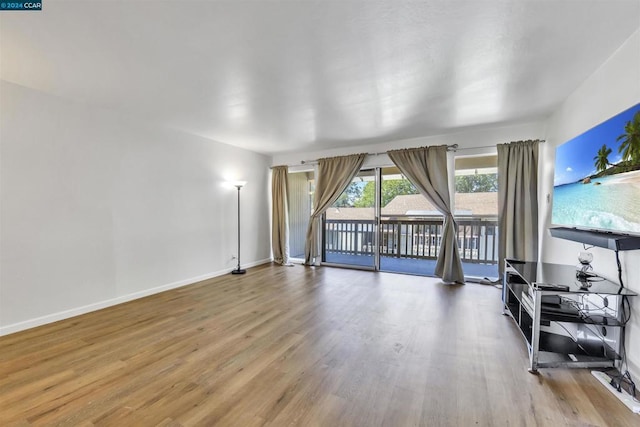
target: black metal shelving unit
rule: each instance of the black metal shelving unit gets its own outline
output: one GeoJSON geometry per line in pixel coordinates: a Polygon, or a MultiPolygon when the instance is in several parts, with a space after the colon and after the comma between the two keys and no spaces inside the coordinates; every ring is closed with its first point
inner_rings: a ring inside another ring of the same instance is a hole
{"type": "Polygon", "coordinates": [[[624,337],[624,318],[623,301],[624,297],[637,296],[634,292],[606,279],[594,275],[588,282],[577,279],[575,266],[505,260],[505,274],[503,280],[503,313],[510,316],[518,326],[527,345],[530,360],[529,371],[536,372],[540,368],[565,367],[614,367],[621,358],[621,347],[624,337]],[[547,302],[557,300],[557,304],[547,302]]]}

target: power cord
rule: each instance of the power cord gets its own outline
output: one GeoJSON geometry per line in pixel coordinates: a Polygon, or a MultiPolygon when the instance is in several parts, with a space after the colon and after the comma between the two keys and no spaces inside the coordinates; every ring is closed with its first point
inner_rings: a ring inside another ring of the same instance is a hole
{"type": "Polygon", "coordinates": [[[637,397],[636,393],[637,389],[636,385],[632,378],[630,373],[628,370],[627,358],[626,349],[625,338],[623,335],[622,340],[622,349],[620,371],[621,373],[624,369],[624,374],[621,375],[621,383],[626,377],[626,382],[628,385],[629,390],[627,390],[636,402],[640,402],[637,397]]]}
{"type": "Polygon", "coordinates": [[[627,325],[625,324],[630,320],[631,316],[631,312],[630,303],[626,294],[623,298],[622,310],[623,314],[623,325],[627,325]]]}
{"type": "Polygon", "coordinates": [[[618,270],[618,276],[620,284],[621,287],[624,288],[624,284],[622,278],[622,267],[621,262],[619,256],[619,251],[617,248],[615,251],[616,259],[618,270]]]}
{"type": "MultiPolygon", "coordinates": [[[[620,392],[623,384],[626,385],[625,390],[627,390],[635,402],[640,402],[637,396],[637,387],[628,370],[626,348],[624,333],[621,338],[621,346],[622,354],[620,355],[621,359],[620,370],[614,369],[615,374],[611,374],[605,370],[603,371],[612,378],[610,385],[620,392]]],[[[626,295],[622,295],[622,317],[621,322],[622,326],[626,325],[629,321],[631,317],[631,310],[630,303],[626,295]]],[[[619,254],[619,249],[615,248],[615,255],[617,265],[619,284],[623,290],[624,284],[622,276],[622,266],[619,254]]],[[[600,332],[596,330],[596,334],[599,335],[603,344],[606,358],[606,344],[604,336],[600,332]]],[[[597,307],[595,308],[604,312],[606,307],[606,302],[604,307],[597,307]]],[[[574,307],[578,305],[577,301],[569,300],[574,307]]],[[[583,243],[584,250],[588,250],[596,246],[588,247],[583,243]]],[[[558,323],[569,335],[573,339],[568,330],[562,325],[558,323]]],[[[579,310],[580,315],[583,316],[584,314],[579,307],[575,307],[579,310]]],[[[605,302],[603,295],[599,295],[605,302]]]]}
{"type": "Polygon", "coordinates": [[[619,392],[622,392],[623,387],[635,401],[640,403],[637,393],[638,392],[637,387],[630,374],[628,370],[621,374],[617,369],[614,368],[609,370],[603,370],[611,379],[610,385],[619,392]]]}
{"type": "Polygon", "coordinates": [[[478,278],[474,280],[469,280],[469,282],[471,282],[487,286],[492,286],[498,289],[502,289],[502,280],[499,278],[495,280],[493,280],[487,277],[481,278],[483,279],[478,278]]]}
{"type": "MultiPolygon", "coordinates": [[[[620,370],[613,368],[614,375],[610,373],[611,370],[603,370],[608,376],[612,377],[610,385],[620,393],[623,387],[631,396],[635,402],[640,402],[637,395],[637,387],[628,369],[625,338],[623,333],[621,337],[621,356],[620,370]]],[[[626,295],[622,295],[622,305],[621,303],[622,314],[621,325],[624,326],[628,323],[631,317],[631,310],[630,303],[626,295]]],[[[618,272],[618,277],[621,288],[625,288],[622,276],[622,266],[619,255],[619,251],[616,247],[615,252],[616,261],[618,272]]],[[[586,315],[583,311],[578,302],[567,298],[561,298],[566,302],[578,309],[580,316],[584,319],[586,315]]],[[[607,346],[604,335],[595,329],[588,328],[599,337],[603,344],[605,358],[607,346]]],[[[595,306],[596,309],[605,312],[607,307],[605,297],[597,293],[603,299],[604,307],[595,306]]],[[[559,324],[577,344],[577,339],[574,339],[570,332],[560,322],[559,324]]],[[[588,247],[583,242],[583,250],[589,250],[595,246],[588,247]]],[[[578,347],[584,351],[584,348],[578,343],[578,347]]]]}
{"type": "MultiPolygon", "coordinates": [[[[629,372],[625,367],[627,366],[626,346],[625,344],[624,335],[621,338],[621,352],[620,357],[621,361],[620,370],[624,370],[624,374],[618,376],[621,377],[625,377],[629,388],[634,393],[630,393],[636,401],[636,386],[629,372]]],[[[561,296],[561,301],[577,309],[579,314],[582,319],[586,319],[589,317],[589,313],[585,313],[582,308],[582,304],[575,300],[561,296]]],[[[596,328],[587,328],[599,338],[603,346],[604,357],[607,358],[607,347],[605,336],[596,328]]],[[[578,342],[577,338],[574,338],[570,331],[560,322],[556,322],[560,327],[566,331],[568,335],[577,345],[581,350],[588,354],[588,352],[578,342]]],[[[594,305],[596,310],[606,312],[607,306],[599,307],[591,302],[590,304],[594,305]]],[[[612,377],[612,381],[611,385],[619,391],[620,391],[620,383],[614,384],[613,376],[608,375],[612,377]]],[[[630,316],[626,317],[624,313],[624,304],[623,307],[623,327],[628,321],[630,316]]],[[[603,295],[595,294],[600,296],[604,300],[603,295]]]]}
{"type": "MultiPolygon", "coordinates": [[[[579,302],[565,297],[561,297],[564,302],[572,306],[578,310],[582,318],[585,319],[592,316],[591,310],[587,311],[583,308],[584,304],[579,302]]],[[[599,306],[590,301],[590,307],[592,307],[597,311],[601,312],[603,316],[609,316],[617,320],[617,310],[611,309],[606,302],[604,306],[599,306]]],[[[622,317],[620,321],[620,326],[625,326],[628,321],[629,321],[630,315],[627,314],[624,303],[626,297],[623,297],[622,313],[622,317]]],[[[597,295],[605,302],[605,297],[600,294],[592,294],[597,295]]]]}

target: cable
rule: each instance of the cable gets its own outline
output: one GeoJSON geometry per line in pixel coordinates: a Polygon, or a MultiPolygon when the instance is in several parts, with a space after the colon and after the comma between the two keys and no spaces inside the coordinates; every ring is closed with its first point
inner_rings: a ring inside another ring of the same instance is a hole
{"type": "Polygon", "coordinates": [[[617,265],[618,269],[618,276],[621,288],[624,288],[624,284],[622,278],[622,267],[621,262],[619,256],[619,250],[616,248],[615,252],[617,265]]]}
{"type": "Polygon", "coordinates": [[[639,402],[637,395],[637,387],[630,374],[628,370],[625,370],[623,374],[617,368],[610,368],[608,369],[603,369],[602,372],[606,373],[612,380],[611,385],[619,391],[621,391],[623,385],[625,385],[624,389],[628,392],[635,402],[639,402]]]}
{"type": "MultiPolygon", "coordinates": [[[[586,312],[581,308],[583,304],[575,300],[561,296],[561,301],[577,309],[580,316],[583,320],[590,318],[590,313],[586,312]]],[[[609,358],[607,351],[608,346],[604,335],[596,328],[586,328],[592,333],[600,339],[603,346],[603,354],[605,358],[609,358]]],[[[577,338],[574,338],[568,330],[561,322],[556,321],[556,323],[565,330],[571,339],[575,341],[579,348],[587,354],[589,353],[578,342],[577,338]]],[[[623,368],[626,361],[626,347],[624,347],[624,337],[621,337],[622,345],[622,354],[620,355],[621,361],[621,368],[623,368]]],[[[599,307],[591,302],[590,304],[603,313],[603,316],[607,314],[608,307],[603,306],[599,307]]],[[[598,324],[586,322],[585,323],[595,326],[599,326],[598,324]]],[[[600,294],[595,294],[597,295],[604,299],[600,294]]],[[[608,309],[612,311],[614,309],[608,309]]]]}
{"type": "Polygon", "coordinates": [[[627,296],[625,295],[621,298],[623,298],[622,309],[623,319],[623,323],[622,321],[623,327],[630,320],[631,316],[631,312],[630,303],[627,296]]]}
{"type": "MultiPolygon", "coordinates": [[[[631,396],[635,402],[640,402],[637,397],[637,387],[631,376],[630,372],[628,370],[625,339],[624,334],[621,334],[620,340],[621,342],[621,351],[620,358],[621,356],[620,370],[613,367],[603,371],[612,378],[611,385],[620,391],[623,383],[628,386],[625,389],[631,396]],[[608,373],[609,370],[613,370],[615,374],[608,373]],[[614,381],[617,380],[617,383],[614,381]]],[[[604,338],[600,333],[596,331],[597,334],[601,336],[601,339],[604,343],[604,338]]],[[[605,347],[605,355],[606,353],[606,345],[605,347]]]]}
{"type": "MultiPolygon", "coordinates": [[[[620,363],[620,370],[613,368],[616,373],[615,375],[607,374],[612,378],[611,385],[619,391],[623,388],[628,392],[635,402],[640,402],[637,396],[637,387],[628,369],[624,329],[622,328],[619,338],[621,346],[620,363]]],[[[622,312],[622,326],[624,326],[629,321],[631,316],[630,303],[624,294],[621,306],[622,312]]],[[[588,313],[585,313],[581,306],[585,303],[561,296],[561,301],[576,308],[580,316],[584,319],[589,317],[588,313]]],[[[610,358],[607,354],[608,346],[604,335],[596,328],[588,328],[589,331],[599,338],[602,344],[603,354],[604,358],[610,358]]],[[[567,334],[585,354],[589,354],[587,351],[564,325],[559,321],[555,321],[567,334]]],[[[601,311],[605,316],[608,310],[615,311],[604,305],[600,307],[590,301],[589,304],[594,306],[596,310],[601,311]]],[[[596,293],[604,302],[606,297],[596,293]]],[[[616,358],[614,349],[614,360],[616,358]]]]}
{"type": "MultiPolygon", "coordinates": [[[[623,328],[620,335],[621,347],[621,355],[620,372],[624,371],[624,373],[618,375],[618,381],[619,379],[618,387],[620,387],[620,382],[624,382],[628,385],[629,393],[636,402],[640,402],[636,395],[637,387],[630,374],[628,368],[625,337],[623,328]]],[[[623,317],[627,316],[624,320],[623,326],[628,322],[631,316],[629,303],[627,296],[623,296],[623,302],[622,306],[623,312],[623,317]],[[628,311],[628,315],[624,314],[628,311]],[[626,309],[625,306],[625,301],[626,303],[626,309]]]]}
{"type": "Polygon", "coordinates": [[[625,380],[625,377],[628,385],[629,385],[629,393],[636,402],[640,402],[637,398],[636,396],[636,392],[637,390],[636,385],[631,376],[628,370],[626,370],[624,374],[622,376],[622,380],[625,380]]]}
{"type": "MultiPolygon", "coordinates": [[[[602,316],[613,318],[614,320],[618,321],[618,309],[609,308],[609,306],[599,306],[590,301],[589,304],[594,307],[595,311],[600,311],[602,316]]],[[[585,304],[565,297],[561,297],[562,301],[572,306],[578,310],[583,319],[590,318],[593,314],[581,307],[585,304]]],[[[631,315],[630,308],[630,304],[626,296],[623,296],[623,304],[621,305],[622,311],[622,315],[619,321],[620,322],[619,326],[625,326],[630,319],[631,315]]],[[[604,301],[606,297],[604,297],[600,294],[590,294],[599,296],[604,301]]]]}

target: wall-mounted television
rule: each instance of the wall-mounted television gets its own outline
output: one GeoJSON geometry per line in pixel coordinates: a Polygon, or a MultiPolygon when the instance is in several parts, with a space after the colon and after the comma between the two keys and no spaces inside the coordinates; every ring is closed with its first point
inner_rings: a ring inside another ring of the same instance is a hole
{"type": "Polygon", "coordinates": [[[639,103],[578,136],[560,145],[556,149],[552,214],[552,224],[562,226],[588,230],[604,231],[622,234],[640,235],[640,103],[639,103]]]}

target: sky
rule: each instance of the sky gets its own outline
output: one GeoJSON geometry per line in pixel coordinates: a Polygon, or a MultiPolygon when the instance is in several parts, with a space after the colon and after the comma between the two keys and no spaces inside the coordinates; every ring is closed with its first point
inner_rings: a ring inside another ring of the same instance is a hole
{"type": "Polygon", "coordinates": [[[610,163],[617,163],[622,159],[618,151],[621,141],[616,141],[617,137],[624,133],[624,127],[640,109],[639,103],[576,137],[557,147],[554,180],[554,186],[575,182],[596,172],[594,158],[604,143],[613,150],[608,158],[610,163]]]}

